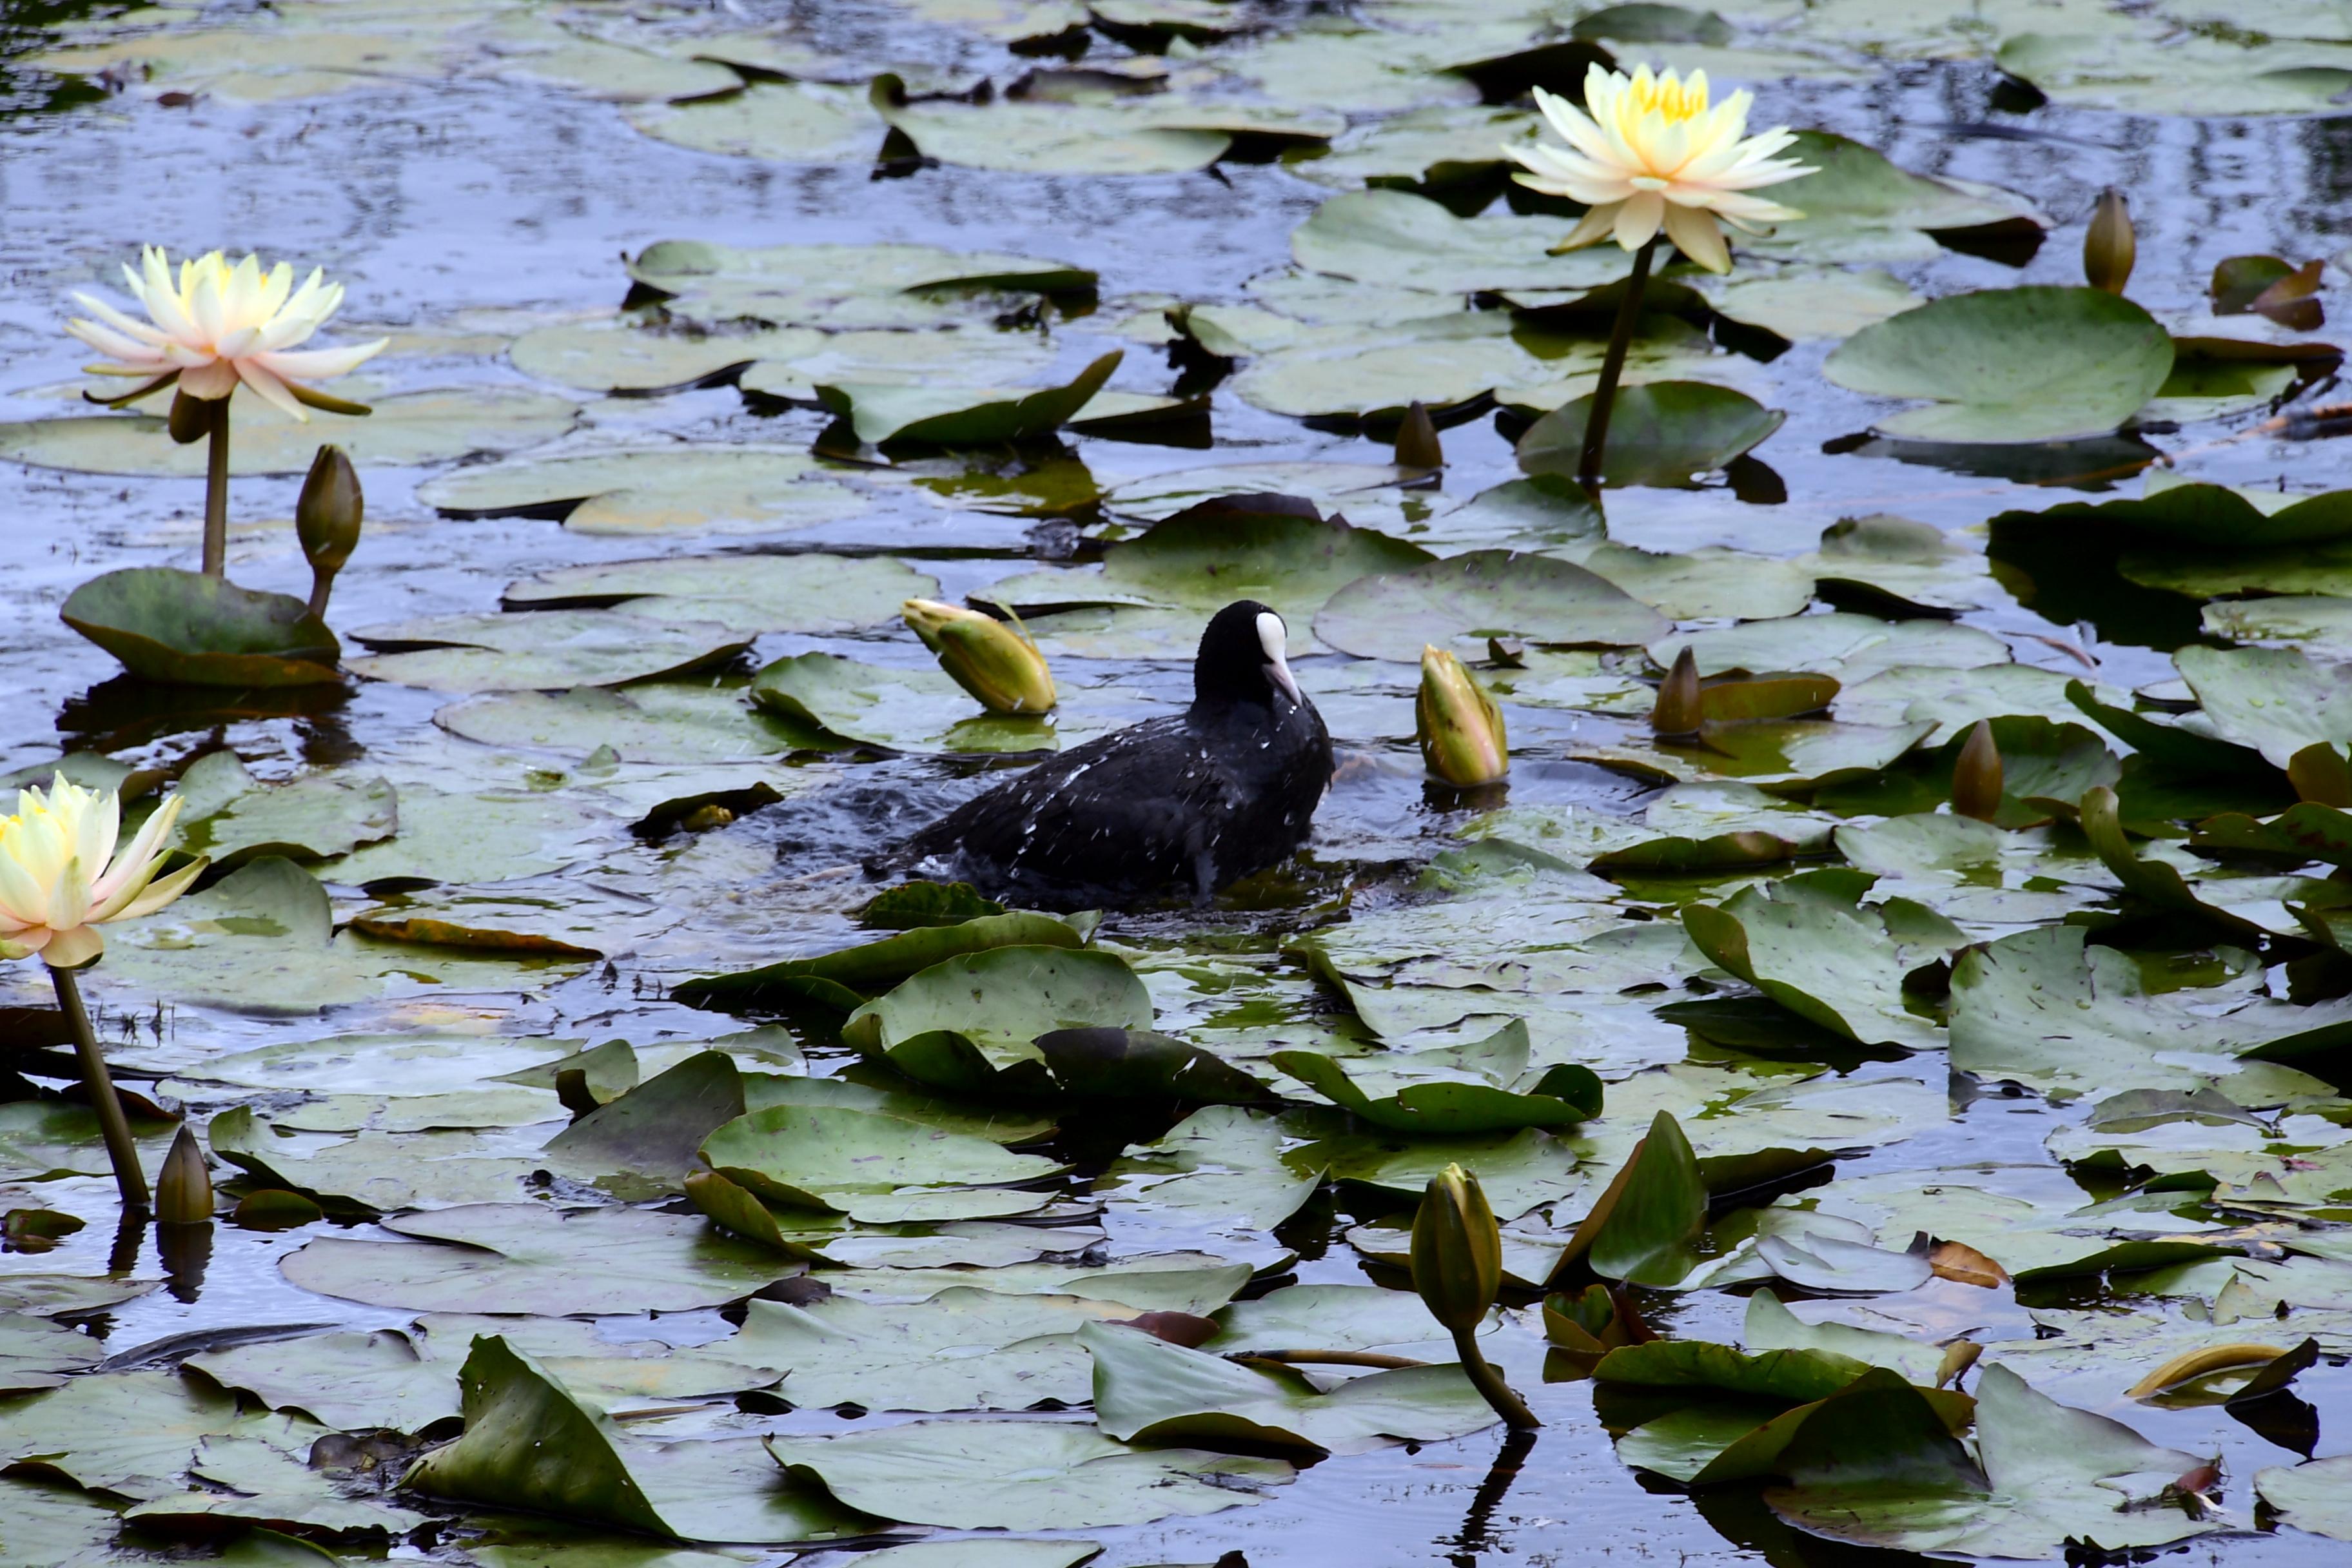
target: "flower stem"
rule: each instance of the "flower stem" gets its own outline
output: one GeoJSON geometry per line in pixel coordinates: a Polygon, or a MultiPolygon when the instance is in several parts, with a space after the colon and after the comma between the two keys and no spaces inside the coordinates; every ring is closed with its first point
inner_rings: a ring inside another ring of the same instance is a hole
{"type": "Polygon", "coordinates": [[[100,1122],[124,1207],[144,1211],[150,1206],[149,1192],[128,1122],[94,1034],[73,970],[52,967],[49,971],[61,1010],[73,1035],[82,1081],[100,1122]]]}
{"type": "Polygon", "coordinates": [[[229,462],[229,399],[225,396],[207,402],[210,416],[202,573],[216,578],[225,577],[229,462]]]}
{"type": "Polygon", "coordinates": [[[1578,483],[1589,493],[1596,496],[1600,489],[1607,437],[1616,395],[1659,237],[1655,235],[1636,252],[1588,414],[1578,472],[1578,483]]]}
{"type": "Polygon", "coordinates": [[[1475,1327],[1453,1331],[1453,1338],[1462,1367],[1474,1386],[1509,1427],[1515,1430],[1532,1430],[1541,1425],[1496,1369],[1485,1358],[1476,1344],[1475,1327]]]}

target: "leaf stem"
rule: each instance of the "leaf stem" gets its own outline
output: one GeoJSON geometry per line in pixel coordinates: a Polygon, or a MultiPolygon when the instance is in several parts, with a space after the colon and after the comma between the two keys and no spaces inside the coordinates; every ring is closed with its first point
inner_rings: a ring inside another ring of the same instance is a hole
{"type": "Polygon", "coordinates": [[[217,578],[225,578],[229,467],[229,399],[225,396],[208,401],[210,416],[202,565],[204,574],[217,578]]]}
{"type": "Polygon", "coordinates": [[[73,1035],[82,1081],[99,1120],[125,1209],[145,1211],[150,1207],[149,1191],[128,1122],[97,1041],[73,970],[51,967],[49,971],[61,1010],[73,1035]]]}
{"type": "Polygon", "coordinates": [[[1613,405],[1654,257],[1661,237],[1654,235],[1635,254],[1588,414],[1577,477],[1579,485],[1597,499],[1613,405]]]}
{"type": "Polygon", "coordinates": [[[1541,1425],[1500,1374],[1486,1359],[1476,1344],[1475,1327],[1453,1331],[1453,1338],[1463,1370],[1477,1391],[1509,1427],[1515,1430],[1533,1430],[1541,1425]]]}

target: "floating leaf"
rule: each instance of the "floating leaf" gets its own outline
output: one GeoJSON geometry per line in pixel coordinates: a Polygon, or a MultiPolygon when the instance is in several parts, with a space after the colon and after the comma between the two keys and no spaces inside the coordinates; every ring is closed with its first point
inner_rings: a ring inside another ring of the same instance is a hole
{"type": "MultiPolygon", "coordinates": [[[[1652,380],[1619,388],[1609,428],[1601,476],[1605,484],[1686,487],[1757,447],[1779,428],[1786,414],[1767,408],[1738,391],[1700,382],[1652,380]]],[[[1526,473],[1572,476],[1577,472],[1593,398],[1588,395],[1562,405],[1534,422],[1516,446],[1519,466],[1526,473]]]]}
{"type": "Polygon", "coordinates": [[[1273,1063],[1353,1115],[1379,1127],[1408,1134],[1453,1135],[1513,1131],[1524,1127],[1567,1128],[1601,1113],[1601,1084],[1588,1069],[1566,1064],[1552,1067],[1523,1090],[1514,1087],[1526,1071],[1528,1036],[1525,1022],[1515,1019],[1491,1041],[1359,1060],[1351,1065],[1314,1051],[1276,1051],[1273,1063]]]}
{"type": "MultiPolygon", "coordinates": [[[[553,437],[571,427],[577,409],[566,399],[515,387],[474,386],[461,390],[408,393],[378,398],[366,419],[334,416],[300,425],[240,392],[235,399],[231,471],[236,477],[305,474],[320,442],[336,443],[362,469],[436,464],[475,453],[509,451],[553,437]]],[[[94,415],[0,425],[0,457],[40,467],[84,472],[153,477],[202,478],[206,460],[205,445],[180,446],[171,440],[160,416],[94,415]]]]}
{"type": "Polygon", "coordinates": [[[1949,296],[1860,331],[1829,356],[1822,374],[1851,390],[1883,397],[1931,399],[1933,405],[1892,416],[1876,423],[1888,435],[1928,441],[2015,443],[2073,439],[2108,434],[2161,387],[2174,358],[2170,339],[2144,310],[2116,296],[2094,289],[2035,286],[1949,296]]]}
{"type": "Polygon", "coordinates": [[[761,668],[749,691],[755,708],[816,727],[841,741],[912,752],[982,752],[1050,751],[1060,745],[1061,725],[1052,715],[991,714],[946,673],[935,668],[876,667],[826,652],[786,656],[761,668]]]}
{"type": "Polygon", "coordinates": [[[1048,1032],[1096,1026],[1147,1029],[1153,1019],[1150,994],[1124,961],[1111,952],[1056,946],[1001,946],[951,957],[908,978],[881,997],[858,1008],[842,1026],[843,1041],[923,1084],[959,1093],[1038,1094],[1050,1089],[1044,1054],[1034,1042],[1048,1032]]]}
{"type": "Polygon", "coordinates": [[[245,590],[218,578],[166,567],[135,567],[109,572],[81,584],[58,612],[68,626],[120,659],[133,675],[162,682],[219,687],[272,688],[339,681],[340,646],[332,632],[300,600],[286,595],[245,590]]]}
{"type": "Polygon", "coordinates": [[[553,610],[526,615],[446,616],[368,627],[354,636],[378,653],[350,661],[353,672],[379,680],[457,692],[514,691],[613,686],[686,676],[727,664],[748,648],[750,641],[724,626],[686,619],[655,624],[640,617],[596,610],[553,610]]]}
{"type": "Polygon", "coordinates": [[[1262,1500],[1252,1488],[1288,1482],[1292,1467],[1276,1460],[1212,1455],[1182,1448],[1132,1449],[1091,1427],[1051,1421],[974,1420],[918,1423],[824,1437],[770,1437],[769,1451],[794,1479],[821,1489],[848,1508],[887,1510],[887,1517],[956,1529],[1086,1529],[1209,1513],[1262,1500]]]}
{"type": "Polygon", "coordinates": [[[1664,621],[1622,590],[1584,568],[1547,556],[1503,551],[1476,551],[1403,570],[1366,576],[1336,593],[1315,617],[1317,637],[1347,652],[1399,661],[1417,661],[1422,646],[1499,636],[1555,644],[1619,646],[1641,643],[1660,635],[1664,621]]]}
{"type": "Polygon", "coordinates": [[[208,855],[218,868],[233,868],[265,855],[312,860],[341,856],[357,847],[391,837],[399,823],[395,791],[384,778],[347,779],[330,774],[312,774],[271,786],[257,782],[233,752],[220,751],[197,759],[183,774],[176,792],[184,805],[178,829],[178,846],[192,853],[208,855]]]}
{"type": "Polygon", "coordinates": [[[458,469],[419,486],[419,500],[457,516],[541,515],[561,518],[574,532],[622,534],[704,531],[729,533],[782,532],[852,517],[866,510],[866,501],[849,489],[823,478],[824,467],[797,448],[681,445],[509,462],[458,469]]]}
{"type": "Polygon", "coordinates": [[[688,622],[718,624],[738,633],[835,635],[893,623],[905,599],[937,595],[938,579],[890,558],[800,553],[675,557],[551,569],[509,584],[501,597],[508,607],[543,610],[610,606],[625,616],[666,625],[688,622]]]}
{"type": "Polygon", "coordinates": [[[1031,1212],[1046,1201],[1043,1193],[1008,1190],[994,1184],[1038,1181],[1064,1169],[1049,1159],[1009,1152],[993,1141],[846,1107],[786,1105],[750,1113],[716,1130],[701,1145],[701,1156],[716,1172],[764,1200],[784,1205],[843,1213],[870,1222],[971,1218],[1031,1212]]]}
{"type": "Polygon", "coordinates": [[[1355,1378],[1324,1393],[1300,1373],[1286,1366],[1243,1366],[1218,1355],[1171,1343],[1129,1326],[1097,1323],[1079,1330],[1078,1340],[1094,1356],[1094,1401],[1101,1430],[1121,1439],[1343,1453],[1367,1452],[1393,1441],[1438,1440],[1481,1429],[1497,1419],[1457,1366],[1449,1364],[1387,1370],[1355,1378]]]}

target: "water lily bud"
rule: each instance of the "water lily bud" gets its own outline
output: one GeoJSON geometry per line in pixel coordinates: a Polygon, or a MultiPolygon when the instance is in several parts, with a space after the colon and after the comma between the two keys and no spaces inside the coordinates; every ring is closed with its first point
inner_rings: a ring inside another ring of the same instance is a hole
{"type": "Polygon", "coordinates": [[[1454,1163],[1430,1180],[1412,1229],[1410,1262],[1412,1285],[1435,1319],[1451,1331],[1461,1334],[1475,1331],[1499,1295],[1502,1275],[1499,1227],[1475,1176],[1454,1163]]]}
{"type": "Polygon", "coordinates": [[[1425,644],[1422,660],[1422,679],[1416,701],[1416,736],[1430,772],[1450,784],[1468,787],[1494,783],[1507,774],[1509,763],[1505,721],[1496,704],[1454,654],[1425,644]]]}
{"type": "Polygon", "coordinates": [[[2133,270],[2136,258],[2136,237],[2126,195],[2119,190],[2111,186],[2100,195],[2086,233],[2084,249],[2084,271],[2089,286],[2120,297],[2133,270]]]}
{"type": "Polygon", "coordinates": [[[1955,763],[1950,798],[1955,814],[1990,823],[1998,813],[2003,795],[2003,763],[1989,721],[1980,720],[1974,725],[1955,763]]]}
{"type": "Polygon", "coordinates": [[[174,392],[167,420],[168,432],[175,444],[189,445],[206,438],[212,431],[212,403],[193,396],[183,389],[174,392]]]}
{"type": "Polygon", "coordinates": [[[192,1131],[184,1124],[179,1130],[158,1174],[154,1191],[154,1217],[163,1224],[194,1224],[211,1220],[214,1213],[214,1192],[207,1164],[192,1131]]]}
{"type": "Polygon", "coordinates": [[[1046,660],[1024,635],[983,613],[928,599],[908,599],[902,607],[907,624],[936,656],[945,672],[992,712],[1006,714],[1042,713],[1054,708],[1057,695],[1046,660]]]}
{"type": "Polygon", "coordinates": [[[1700,679],[1694,652],[1686,646],[1678,655],[1665,679],[1661,683],[1651,718],[1653,731],[1662,734],[1675,735],[1694,733],[1700,728],[1703,716],[1700,679]]]}
{"type": "Polygon", "coordinates": [[[333,574],[346,564],[360,540],[364,509],[363,492],[354,468],[341,448],[331,444],[319,447],[297,503],[296,521],[301,546],[313,569],[333,574]]]}
{"type": "Polygon", "coordinates": [[[1416,401],[1411,405],[1396,436],[1394,447],[1394,463],[1401,468],[1433,469],[1443,468],[1445,461],[1438,431],[1424,405],[1416,401]]]}

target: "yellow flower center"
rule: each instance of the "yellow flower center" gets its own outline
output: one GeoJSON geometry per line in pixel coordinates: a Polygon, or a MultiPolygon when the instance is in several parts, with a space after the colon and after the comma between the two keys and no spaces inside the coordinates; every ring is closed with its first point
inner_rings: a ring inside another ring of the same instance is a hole
{"type": "Polygon", "coordinates": [[[1704,76],[1696,72],[1686,85],[1672,70],[1658,79],[1638,75],[1630,85],[1630,94],[1642,114],[1658,116],[1672,123],[1693,120],[1706,113],[1708,108],[1708,89],[1704,76]]]}

